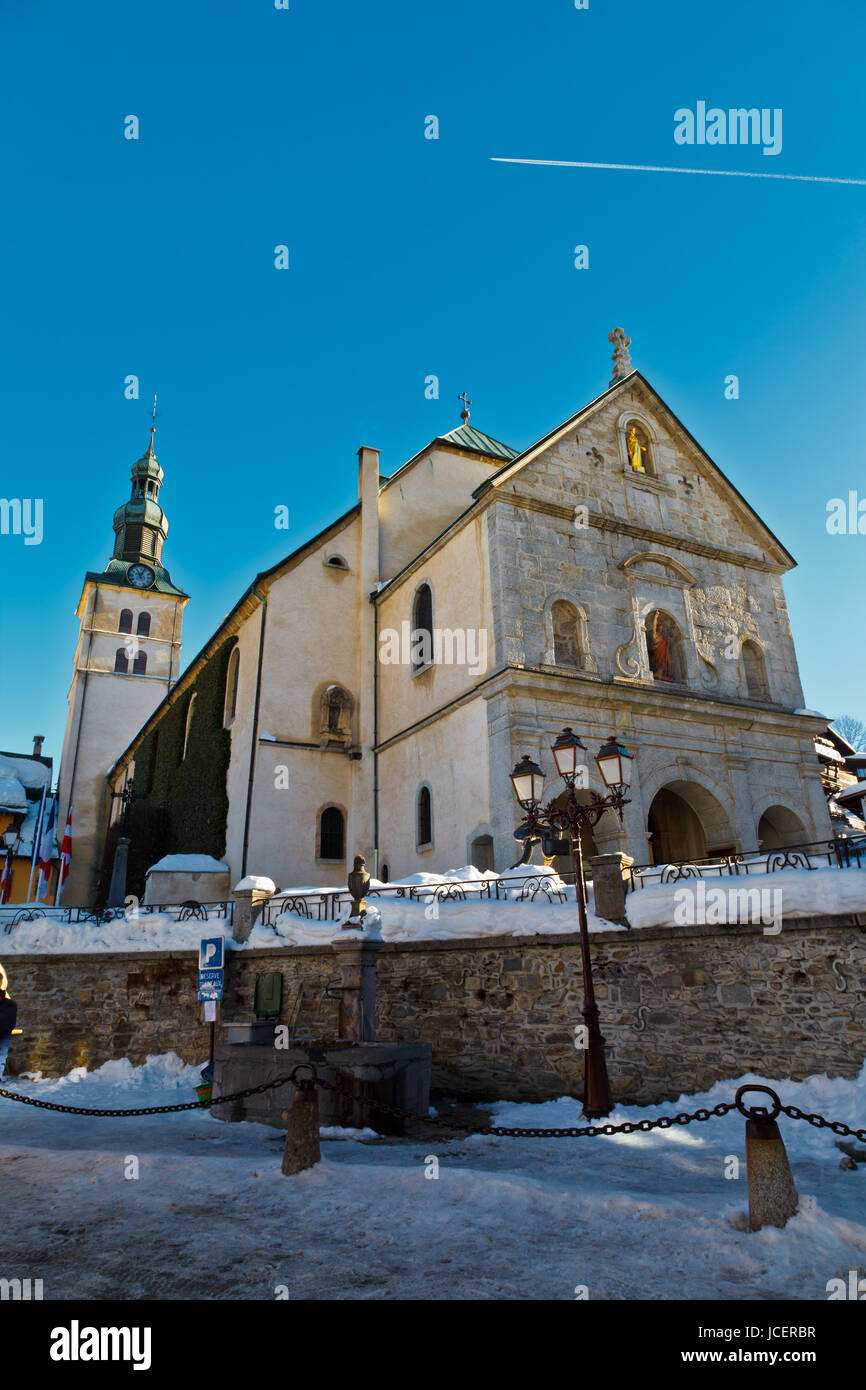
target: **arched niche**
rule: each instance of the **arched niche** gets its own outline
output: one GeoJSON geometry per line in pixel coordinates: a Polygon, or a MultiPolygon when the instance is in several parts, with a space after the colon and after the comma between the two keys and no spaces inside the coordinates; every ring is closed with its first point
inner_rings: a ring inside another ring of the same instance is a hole
{"type": "Polygon", "coordinates": [[[658,478],[657,443],[657,431],[654,423],[648,415],[638,409],[630,408],[623,412],[617,420],[617,436],[620,459],[623,470],[631,476],[658,478]]]}
{"type": "Polygon", "coordinates": [[[544,663],[596,674],[598,667],[591,649],[589,624],[586,609],[563,591],[547,597],[544,613],[545,649],[543,657],[544,663]]]}
{"type": "Polygon", "coordinates": [[[650,673],[655,681],[671,684],[685,684],[686,672],[682,633],[676,619],[666,610],[656,607],[647,613],[644,623],[644,633],[647,651],[647,661],[650,673]]]}
{"type": "Polygon", "coordinates": [[[348,748],[352,743],[352,725],[355,706],[354,698],[348,690],[337,682],[330,682],[318,688],[314,696],[313,707],[314,732],[321,747],[348,748]]]}
{"type": "Polygon", "coordinates": [[[769,699],[769,687],[765,657],[760,645],[752,638],[743,640],[741,647],[741,658],[743,673],[746,685],[746,692],[749,698],[764,700],[769,699]]]}

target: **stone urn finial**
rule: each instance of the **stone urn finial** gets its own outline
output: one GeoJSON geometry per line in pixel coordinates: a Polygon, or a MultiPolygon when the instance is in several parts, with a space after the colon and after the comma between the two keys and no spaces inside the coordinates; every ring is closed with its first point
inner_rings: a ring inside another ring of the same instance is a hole
{"type": "MultiPolygon", "coordinates": [[[[365,860],[363,856],[357,854],[354,859],[353,869],[347,878],[347,886],[352,897],[352,901],[349,922],[355,919],[362,920],[366,912],[365,894],[368,890],[371,879],[365,868],[365,860]]],[[[343,928],[352,929],[347,922],[343,928]]]]}

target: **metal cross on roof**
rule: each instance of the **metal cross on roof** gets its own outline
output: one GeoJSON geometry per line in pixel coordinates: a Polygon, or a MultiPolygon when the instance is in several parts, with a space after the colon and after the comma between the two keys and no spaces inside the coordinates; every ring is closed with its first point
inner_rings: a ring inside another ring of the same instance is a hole
{"type": "Polygon", "coordinates": [[[152,411],[152,424],[150,430],[150,446],[152,451],[153,445],[153,439],[156,427],[155,422],[157,415],[157,396],[155,393],[152,411]]]}
{"type": "Polygon", "coordinates": [[[463,401],[464,408],[461,412],[461,417],[465,424],[471,416],[468,408],[473,403],[468,397],[465,391],[456,397],[463,401]]]}

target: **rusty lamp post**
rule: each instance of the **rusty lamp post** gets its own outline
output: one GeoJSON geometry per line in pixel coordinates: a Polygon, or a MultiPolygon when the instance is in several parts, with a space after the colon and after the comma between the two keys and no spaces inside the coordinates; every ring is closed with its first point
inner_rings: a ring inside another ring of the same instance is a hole
{"type": "Polygon", "coordinates": [[[544,772],[525,754],[510,775],[516,797],[526,813],[525,825],[528,832],[567,832],[571,841],[579,919],[584,993],[583,1016],[587,1030],[583,1115],[590,1120],[606,1117],[613,1108],[598,1010],[594,994],[589,943],[586,890],[580,834],[582,827],[595,825],[606,810],[615,809],[622,823],[623,807],[629,803],[625,794],[630,784],[632,755],[612,734],[600,749],[595,761],[609,795],[603,796],[590,790],[588,805],[579,805],[575,791],[575,779],[583,764],[578,758],[588,750],[570,727],[566,727],[552,746],[554,761],[567,789],[565,805],[559,809],[554,802],[542,805],[544,772]]]}

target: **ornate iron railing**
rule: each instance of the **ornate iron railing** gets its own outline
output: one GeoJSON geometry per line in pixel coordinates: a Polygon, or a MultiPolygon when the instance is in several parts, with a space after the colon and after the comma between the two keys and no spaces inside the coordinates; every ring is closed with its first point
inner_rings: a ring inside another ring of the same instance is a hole
{"type": "MultiPolygon", "coordinates": [[[[508,875],[477,880],[458,880],[416,885],[397,884],[371,888],[366,895],[367,900],[392,897],[425,905],[431,902],[482,901],[524,902],[542,899],[564,903],[567,899],[566,888],[575,881],[572,873],[551,872],[528,875],[508,875]]],[[[335,921],[350,904],[352,895],[346,890],[312,890],[274,895],[264,906],[260,919],[264,925],[272,925],[278,916],[284,913],[292,913],[313,921],[335,921]]]]}
{"type": "Polygon", "coordinates": [[[822,841],[815,841],[762,852],[709,857],[660,865],[634,865],[628,871],[627,889],[631,891],[656,884],[668,884],[692,878],[734,876],[774,872],[795,868],[813,870],[823,867],[853,867],[866,868],[866,835],[822,841]]]}
{"type": "Polygon", "coordinates": [[[203,903],[188,900],[181,904],[151,905],[140,904],[133,909],[123,907],[96,909],[45,906],[34,903],[24,904],[8,904],[0,909],[0,928],[6,935],[23,922],[32,922],[43,918],[67,925],[83,923],[97,926],[126,917],[131,919],[135,917],[163,915],[172,917],[176,922],[222,920],[233,923],[234,901],[203,903]]]}

